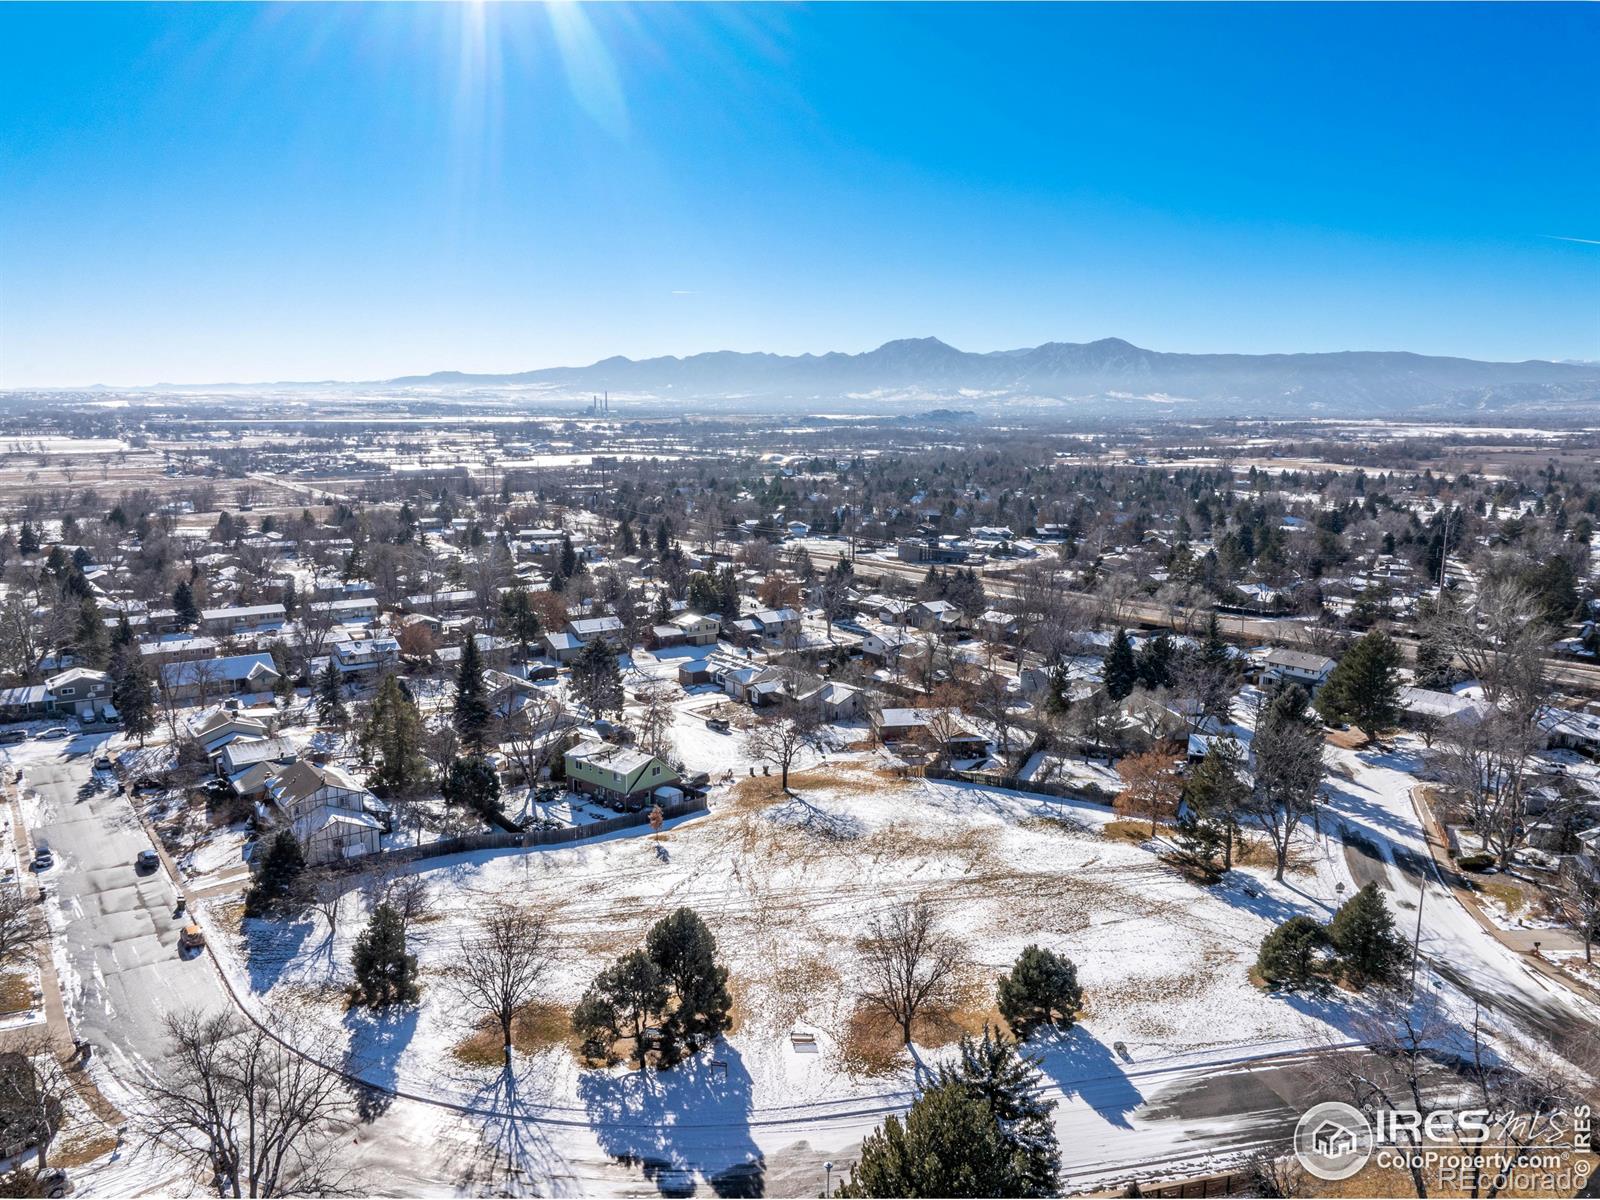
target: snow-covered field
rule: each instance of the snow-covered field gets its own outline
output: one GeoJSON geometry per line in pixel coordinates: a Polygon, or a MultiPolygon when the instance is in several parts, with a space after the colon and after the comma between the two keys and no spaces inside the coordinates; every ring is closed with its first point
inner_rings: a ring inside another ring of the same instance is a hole
{"type": "MultiPolygon", "coordinates": [[[[851,753],[795,778],[796,796],[783,799],[772,778],[717,789],[710,814],[674,823],[660,841],[638,832],[573,847],[472,855],[419,864],[441,917],[418,927],[415,944],[430,984],[419,1009],[379,1019],[343,1009],[351,949],[362,924],[365,899],[354,894],[334,936],[313,916],[287,927],[250,922],[232,936],[212,914],[239,985],[261,1006],[319,1026],[373,1082],[472,1103],[495,1083],[494,1070],[463,1065],[449,1051],[471,1031],[441,980],[476,909],[505,897],[550,916],[563,941],[562,961],[547,983],[548,1001],[569,1009],[597,970],[641,941],[651,922],[682,904],[706,918],[731,969],[738,1024],[717,1054],[749,1109],[783,1108],[906,1087],[913,1081],[911,1062],[885,1076],[853,1072],[846,1041],[862,971],[856,943],[874,917],[913,899],[925,899],[966,949],[973,1000],[936,1041],[944,1042],[990,1015],[994,980],[1029,942],[1064,951],[1077,962],[1089,999],[1085,1029],[1047,1054],[1047,1068],[1072,1077],[1104,1071],[1119,1040],[1135,1063],[1198,1051],[1248,1049],[1335,1033],[1313,1005],[1262,994],[1247,978],[1261,938],[1278,919],[1331,904],[1342,863],[1334,852],[1283,887],[1253,868],[1221,887],[1203,888],[1185,880],[1145,848],[1101,833],[1112,814],[1098,807],[959,784],[896,778],[874,756],[851,753]],[[816,1052],[795,1051],[789,1040],[795,1030],[815,1035],[816,1052]]],[[[544,1051],[526,1072],[545,1104],[582,1108],[607,1073],[581,1070],[565,1047],[544,1051]]]]}

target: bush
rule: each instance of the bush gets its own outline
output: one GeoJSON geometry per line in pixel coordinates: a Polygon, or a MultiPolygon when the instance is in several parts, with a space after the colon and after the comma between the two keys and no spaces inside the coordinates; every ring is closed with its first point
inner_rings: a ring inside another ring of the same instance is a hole
{"type": "Polygon", "coordinates": [[[1270,932],[1263,941],[1257,959],[1257,971],[1270,985],[1298,991],[1316,982],[1323,949],[1327,944],[1327,931],[1311,917],[1302,915],[1291,918],[1270,932]]]}
{"type": "Polygon", "coordinates": [[[1468,871],[1482,871],[1495,865],[1498,861],[1494,855],[1486,852],[1474,852],[1460,857],[1456,861],[1457,868],[1468,871]]]}
{"type": "Polygon", "coordinates": [[[1082,1002],[1082,990],[1077,981],[1075,965],[1066,957],[1030,944],[1022,953],[1010,972],[999,978],[996,995],[997,1007],[1017,1038],[1023,1042],[1042,1026],[1070,1029],[1082,1002]]]}

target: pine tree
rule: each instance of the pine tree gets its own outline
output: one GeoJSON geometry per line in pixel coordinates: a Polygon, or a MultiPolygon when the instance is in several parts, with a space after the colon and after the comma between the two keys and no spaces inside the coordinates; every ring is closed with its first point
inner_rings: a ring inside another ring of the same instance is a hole
{"type": "Polygon", "coordinates": [[[464,640],[456,684],[456,694],[452,720],[455,728],[464,743],[481,753],[492,717],[484,686],[480,653],[477,646],[475,628],[469,628],[464,640]]]}
{"type": "Polygon", "coordinates": [[[442,785],[442,794],[448,803],[467,807],[487,818],[502,811],[500,780],[492,764],[480,754],[455,758],[442,785]]]}
{"type": "Polygon", "coordinates": [[[1340,660],[1318,693],[1316,707],[1326,720],[1335,724],[1351,723],[1374,736],[1398,724],[1401,711],[1399,701],[1399,672],[1402,659],[1399,647],[1387,633],[1375,630],[1358,640],[1340,660]]]}
{"type": "Polygon", "coordinates": [[[1358,891],[1337,910],[1328,926],[1328,937],[1357,984],[1370,982],[1391,983],[1398,981],[1409,953],[1408,945],[1395,929],[1393,917],[1376,885],[1369,883],[1358,891]]]}
{"type": "Polygon", "coordinates": [[[1018,1184],[1009,1194],[1017,1196],[1042,1197],[1055,1195],[1059,1187],[1060,1159],[1052,1117],[1056,1102],[1040,1097],[1041,1082],[1037,1061],[1020,1053],[1016,1042],[986,1025],[981,1040],[963,1037],[960,1046],[960,1059],[953,1070],[941,1068],[941,1082],[954,1082],[988,1107],[1003,1139],[1013,1152],[1018,1184]]]}
{"type": "Polygon", "coordinates": [[[586,644],[572,663],[569,685],[574,697],[587,708],[593,717],[622,713],[623,692],[616,654],[604,638],[596,638],[586,644]]]}
{"type": "Polygon", "coordinates": [[[662,1028],[662,1055],[669,1064],[686,1053],[693,1053],[728,1028],[731,999],[727,986],[728,971],[716,961],[716,942],[709,929],[696,913],[684,906],[656,923],[647,934],[646,949],[678,1001],[662,1028]]]}
{"type": "Polygon", "coordinates": [[[409,795],[422,787],[429,777],[427,761],[421,750],[424,728],[416,707],[401,690],[398,677],[391,675],[385,677],[371,705],[359,738],[363,759],[374,766],[368,782],[381,796],[392,797],[409,795]]]}
{"type": "Polygon", "coordinates": [[[643,1069],[647,1051],[644,1033],[653,1016],[664,1011],[669,1001],[669,989],[660,969],[645,951],[635,950],[623,956],[597,976],[573,1011],[572,1022],[574,1030],[583,1038],[585,1051],[596,1057],[609,1057],[612,1045],[621,1038],[632,1038],[634,1063],[643,1069]]]}
{"type": "Polygon", "coordinates": [[[957,1080],[946,1080],[923,1092],[903,1118],[892,1115],[862,1142],[859,1160],[836,1194],[842,1197],[999,1197],[1033,1195],[1013,1149],[1003,1138],[991,1108],[957,1080]]]}
{"type": "Polygon", "coordinates": [[[1138,672],[1132,645],[1126,630],[1119,628],[1103,661],[1103,680],[1106,692],[1115,701],[1119,702],[1131,694],[1138,677],[1138,672]]]}
{"type": "Polygon", "coordinates": [[[559,563],[559,574],[565,578],[570,578],[576,573],[578,561],[574,546],[569,535],[563,534],[559,563]]]}
{"type": "Polygon", "coordinates": [[[18,538],[18,552],[24,556],[31,556],[38,553],[41,547],[40,535],[35,526],[29,521],[24,520],[20,528],[18,538]]]}
{"type": "Polygon", "coordinates": [[[293,894],[296,883],[305,869],[304,855],[298,841],[289,829],[281,829],[270,845],[259,874],[247,893],[245,910],[246,916],[259,917],[271,914],[293,894]]]}
{"type": "Polygon", "coordinates": [[[1259,950],[1257,965],[1258,972],[1268,983],[1291,990],[1301,990],[1316,981],[1320,954],[1328,939],[1325,929],[1310,916],[1299,915],[1285,921],[1266,935],[1259,950]]]}
{"type": "Polygon", "coordinates": [[[134,635],[125,613],[119,613],[118,622],[111,639],[111,647],[114,652],[133,645],[134,641],[134,635]]]}
{"type": "Polygon", "coordinates": [[[1223,856],[1222,871],[1231,870],[1234,840],[1237,834],[1240,813],[1248,801],[1249,790],[1240,773],[1241,753],[1233,739],[1218,737],[1210,742],[1205,756],[1185,780],[1176,840],[1184,853],[1209,869],[1219,849],[1223,856]]]}
{"type": "Polygon", "coordinates": [[[74,642],[74,654],[80,664],[94,668],[100,668],[106,663],[109,652],[109,636],[97,604],[92,597],[85,596],[79,604],[74,642]]]}
{"type": "Polygon", "coordinates": [[[356,940],[352,959],[355,979],[356,1001],[373,1009],[396,1003],[414,1003],[419,995],[417,956],[407,953],[405,924],[399,912],[391,904],[383,903],[375,908],[366,927],[356,940]]]}
{"type": "Polygon", "coordinates": [[[125,646],[117,651],[111,662],[112,688],[112,702],[121,718],[124,733],[135,737],[143,748],[147,735],[154,729],[156,717],[152,694],[152,678],[137,647],[125,646]]]}
{"type": "Polygon", "coordinates": [[[1071,1029],[1082,1002],[1082,990],[1078,983],[1075,965],[1067,957],[1030,944],[1020,955],[1010,971],[998,980],[996,992],[997,1008],[1018,1039],[1025,1041],[1039,1028],[1071,1029]]]}
{"type": "Polygon", "coordinates": [[[618,542],[620,553],[624,557],[633,555],[638,551],[633,531],[626,513],[621,518],[618,531],[618,542]]]}
{"type": "Polygon", "coordinates": [[[298,604],[298,599],[295,581],[293,575],[284,575],[281,593],[281,601],[287,615],[293,616],[298,604]]]}
{"type": "Polygon", "coordinates": [[[340,674],[331,657],[318,677],[317,686],[316,705],[320,722],[325,725],[336,728],[342,726],[347,716],[347,712],[343,697],[343,684],[340,674]]]}
{"type": "Polygon", "coordinates": [[[517,640],[524,660],[528,657],[530,643],[541,634],[541,624],[537,612],[532,606],[528,592],[524,587],[517,586],[503,595],[501,603],[501,617],[509,634],[517,640]]]}
{"type": "Polygon", "coordinates": [[[195,601],[192,587],[189,581],[181,581],[173,593],[173,606],[179,624],[190,629],[197,624],[200,618],[200,613],[195,601]]]}
{"type": "Polygon", "coordinates": [[[1165,633],[1159,633],[1145,641],[1137,657],[1137,673],[1139,682],[1149,689],[1169,687],[1171,683],[1171,663],[1173,655],[1173,640],[1165,633]]]}

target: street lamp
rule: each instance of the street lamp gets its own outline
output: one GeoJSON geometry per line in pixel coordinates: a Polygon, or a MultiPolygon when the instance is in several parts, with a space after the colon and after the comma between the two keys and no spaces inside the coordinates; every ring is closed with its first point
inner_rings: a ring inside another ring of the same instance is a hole
{"type": "Polygon", "coordinates": [[[831,1196],[831,1175],[834,1165],[833,1161],[825,1161],[823,1165],[825,1173],[825,1187],[824,1194],[825,1200],[831,1196]]]}

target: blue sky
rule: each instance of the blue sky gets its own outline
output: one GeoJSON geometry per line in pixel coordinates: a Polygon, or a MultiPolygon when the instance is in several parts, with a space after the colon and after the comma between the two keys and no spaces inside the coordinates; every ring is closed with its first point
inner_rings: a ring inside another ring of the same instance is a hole
{"type": "Polygon", "coordinates": [[[502,370],[706,349],[862,350],[894,337],[932,335],[976,351],[1116,335],[1157,349],[1258,351],[1401,348],[1485,358],[1600,358],[1600,244],[1600,219],[1600,9],[1593,6],[534,6],[0,6],[0,386],[380,377],[436,369],[502,370]]]}

